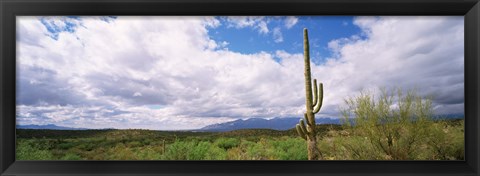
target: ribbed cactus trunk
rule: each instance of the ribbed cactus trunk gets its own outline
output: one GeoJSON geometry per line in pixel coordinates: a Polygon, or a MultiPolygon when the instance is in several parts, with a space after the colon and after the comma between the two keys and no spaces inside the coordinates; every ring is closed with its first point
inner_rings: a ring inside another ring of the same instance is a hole
{"type": "Polygon", "coordinates": [[[296,127],[298,134],[307,141],[308,159],[311,160],[317,160],[322,159],[321,154],[317,147],[315,114],[318,113],[322,105],[323,99],[323,85],[321,82],[319,85],[319,89],[317,89],[317,84],[314,78],[313,85],[313,92],[312,90],[312,86],[310,66],[309,45],[308,37],[308,33],[307,29],[304,29],[304,51],[305,71],[304,73],[305,77],[306,99],[306,112],[304,115],[306,122],[306,126],[302,118],[296,127]]]}

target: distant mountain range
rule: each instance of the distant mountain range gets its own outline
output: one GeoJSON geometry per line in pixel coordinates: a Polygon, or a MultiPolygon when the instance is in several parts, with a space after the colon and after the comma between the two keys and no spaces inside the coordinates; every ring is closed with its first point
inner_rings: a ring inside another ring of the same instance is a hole
{"type": "MultiPolygon", "coordinates": [[[[299,122],[300,118],[296,117],[289,117],[287,118],[274,118],[269,120],[261,118],[252,118],[244,120],[241,119],[233,121],[222,123],[215,124],[206,126],[200,129],[194,131],[201,131],[220,132],[236,130],[241,129],[267,129],[282,130],[286,130],[294,128],[297,123],[299,122]]],[[[344,120],[336,118],[316,118],[316,124],[342,124],[344,120]]],[[[436,120],[453,119],[459,119],[464,118],[464,114],[449,114],[447,115],[441,115],[435,116],[432,118],[436,120]]],[[[354,120],[350,119],[352,124],[354,124],[354,120]]]]}
{"type": "MultiPolygon", "coordinates": [[[[241,119],[228,122],[214,124],[206,126],[200,129],[194,130],[187,130],[190,131],[220,132],[230,131],[242,129],[264,129],[285,130],[292,129],[299,122],[300,118],[296,117],[292,117],[280,118],[277,117],[272,119],[254,118],[243,120],[241,119]]],[[[91,130],[86,128],[75,128],[59,126],[52,124],[46,125],[17,125],[17,129],[39,129],[62,130],[91,130]]],[[[330,118],[316,118],[316,124],[341,124],[343,119],[330,118]]],[[[452,114],[447,115],[442,115],[436,116],[433,118],[437,120],[448,119],[459,119],[464,118],[464,115],[452,114]]]]}
{"type": "MultiPolygon", "coordinates": [[[[283,130],[287,130],[295,127],[295,125],[299,122],[300,118],[296,118],[290,117],[292,118],[276,118],[270,119],[256,118],[252,118],[244,120],[241,119],[233,121],[228,122],[209,125],[196,131],[209,131],[216,132],[229,131],[241,129],[266,129],[283,130]]],[[[316,124],[341,124],[341,119],[324,118],[316,118],[316,124]]]]}
{"type": "Polygon", "coordinates": [[[69,127],[57,126],[53,124],[49,124],[45,125],[17,125],[16,128],[19,129],[41,129],[58,130],[90,130],[87,128],[73,128],[69,127]]]}

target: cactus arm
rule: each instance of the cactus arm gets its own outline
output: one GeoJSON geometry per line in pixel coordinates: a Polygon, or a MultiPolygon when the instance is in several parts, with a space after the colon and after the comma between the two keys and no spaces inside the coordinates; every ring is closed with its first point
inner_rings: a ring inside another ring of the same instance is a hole
{"type": "Polygon", "coordinates": [[[318,102],[317,100],[318,100],[317,85],[317,81],[315,78],[313,81],[313,103],[312,107],[315,107],[316,106],[318,102]]]}
{"type": "MultiPolygon", "coordinates": [[[[312,119],[306,114],[308,113],[304,113],[304,117],[306,120],[306,124],[309,126],[315,126],[313,125],[312,125],[312,119]]],[[[308,133],[313,133],[311,130],[311,128],[306,128],[308,133]]],[[[314,125],[315,121],[313,121],[313,123],[314,125]]]]}
{"type": "Polygon", "coordinates": [[[306,137],[306,133],[305,135],[304,130],[303,132],[299,124],[297,124],[296,127],[297,132],[302,138],[306,140],[307,138],[306,137]]]}
{"type": "Polygon", "coordinates": [[[318,101],[317,106],[314,108],[313,113],[315,113],[313,114],[318,113],[322,106],[323,100],[323,85],[321,82],[319,85],[318,95],[319,93],[318,97],[318,101]]]}
{"type": "Polygon", "coordinates": [[[308,114],[304,113],[304,117],[306,121],[307,124],[309,124],[309,120],[307,115],[308,114]]]}
{"type": "Polygon", "coordinates": [[[300,125],[301,130],[306,134],[308,133],[307,130],[307,129],[303,120],[302,118],[299,123],[300,125]]]}

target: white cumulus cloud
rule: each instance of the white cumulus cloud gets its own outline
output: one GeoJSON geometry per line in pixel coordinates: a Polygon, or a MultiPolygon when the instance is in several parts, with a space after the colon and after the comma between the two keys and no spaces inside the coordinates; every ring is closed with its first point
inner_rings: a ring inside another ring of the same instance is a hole
{"type": "Polygon", "coordinates": [[[251,27],[255,29],[261,34],[265,34],[269,32],[270,31],[267,24],[268,22],[266,17],[262,16],[228,16],[230,17],[226,17],[228,24],[228,26],[232,27],[239,28],[251,27]]]}
{"type": "Polygon", "coordinates": [[[286,16],[285,23],[285,27],[289,29],[292,27],[296,24],[297,24],[298,20],[298,18],[294,16],[288,16],[287,18],[286,16]]]}
{"type": "Polygon", "coordinates": [[[280,28],[279,27],[275,27],[277,28],[274,28],[273,32],[274,42],[278,43],[283,42],[283,36],[280,28]]]}

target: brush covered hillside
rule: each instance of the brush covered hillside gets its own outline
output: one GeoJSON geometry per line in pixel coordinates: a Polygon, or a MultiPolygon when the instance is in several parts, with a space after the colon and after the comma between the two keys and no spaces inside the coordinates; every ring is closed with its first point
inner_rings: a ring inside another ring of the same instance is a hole
{"type": "MultiPolygon", "coordinates": [[[[112,129],[98,130],[56,130],[34,129],[17,129],[17,150],[16,154],[18,160],[307,160],[307,150],[305,140],[298,136],[295,129],[284,130],[262,129],[245,129],[222,132],[161,131],[145,130],[116,130],[112,129]]],[[[376,159],[385,160],[397,159],[389,155],[375,149],[363,135],[361,130],[351,127],[334,124],[317,125],[318,137],[318,146],[324,158],[328,160],[376,159]]],[[[436,121],[429,129],[430,137],[419,141],[414,147],[413,152],[406,153],[406,159],[425,160],[464,160],[463,119],[436,121]]],[[[396,148],[400,154],[402,148],[396,148]]]]}

